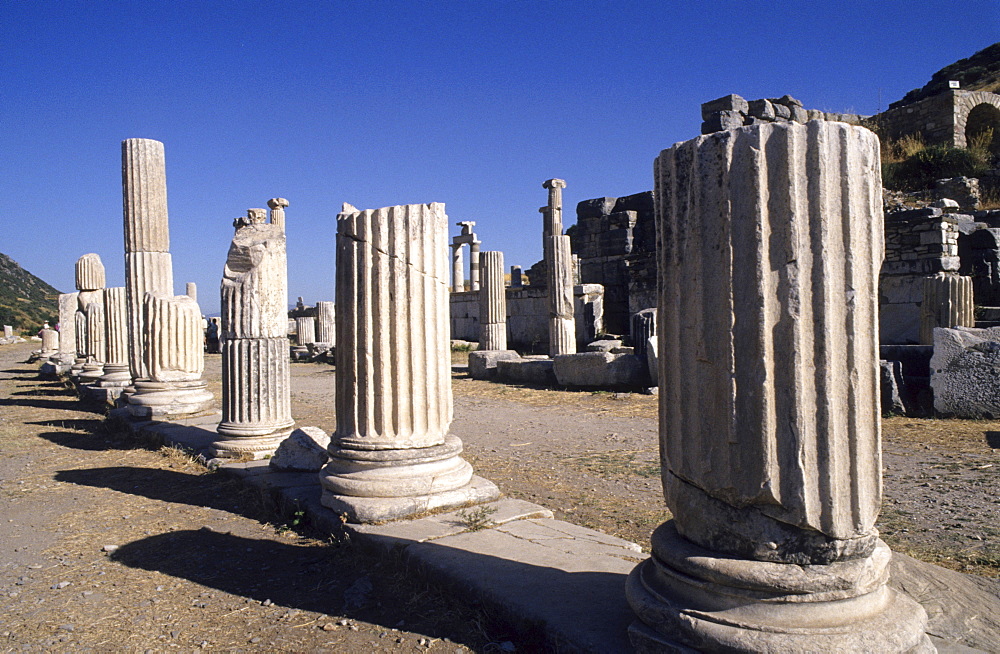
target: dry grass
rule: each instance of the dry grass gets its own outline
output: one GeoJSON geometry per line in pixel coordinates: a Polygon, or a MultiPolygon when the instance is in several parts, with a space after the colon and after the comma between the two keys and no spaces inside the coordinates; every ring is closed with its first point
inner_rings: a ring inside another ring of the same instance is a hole
{"type": "Polygon", "coordinates": [[[881,159],[883,164],[901,162],[927,148],[921,133],[914,133],[916,134],[907,135],[897,139],[885,139],[881,141],[881,159]]]}

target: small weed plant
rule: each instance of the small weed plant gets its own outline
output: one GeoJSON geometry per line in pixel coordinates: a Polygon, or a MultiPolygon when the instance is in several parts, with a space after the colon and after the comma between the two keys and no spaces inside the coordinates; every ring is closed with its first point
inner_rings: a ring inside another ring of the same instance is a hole
{"type": "Polygon", "coordinates": [[[482,530],[494,526],[494,522],[490,517],[498,511],[496,507],[486,505],[473,509],[468,509],[460,511],[458,515],[466,529],[473,532],[482,530]]]}

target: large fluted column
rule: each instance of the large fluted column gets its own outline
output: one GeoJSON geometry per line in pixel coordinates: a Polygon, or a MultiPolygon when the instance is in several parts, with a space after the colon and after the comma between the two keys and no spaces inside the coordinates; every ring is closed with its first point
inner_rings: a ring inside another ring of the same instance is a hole
{"type": "Polygon", "coordinates": [[[316,321],[314,317],[310,316],[295,318],[297,329],[297,345],[301,346],[305,346],[316,342],[316,321]]]}
{"type": "Polygon", "coordinates": [[[106,338],[104,372],[97,385],[103,388],[119,388],[129,385],[131,378],[128,359],[128,325],[127,300],[125,287],[113,287],[103,289],[105,332],[106,338]]]}
{"type": "Polygon", "coordinates": [[[129,139],[122,142],[122,167],[126,286],[129,327],[129,362],[133,380],[149,378],[145,362],[145,326],[143,320],[143,304],[146,293],[173,296],[172,262],[169,247],[169,236],[164,149],[162,142],[148,139],[129,139]]]}
{"type": "Polygon", "coordinates": [[[933,331],[935,327],[953,328],[958,327],[975,327],[975,319],[973,281],[971,277],[942,272],[924,279],[923,288],[923,300],[921,306],[920,343],[924,345],[933,345],[934,341],[933,331]]]}
{"type": "Polygon", "coordinates": [[[868,130],[838,122],[814,121],[807,124],[768,124],[702,136],[662,152],[656,162],[659,286],[660,441],[664,490],[673,518],[653,532],[651,558],[634,569],[627,585],[628,600],[640,619],[629,631],[639,651],[683,647],[701,651],[934,651],[924,633],[926,614],[918,604],[887,587],[890,552],[873,527],[881,505],[880,412],[878,402],[877,282],[883,251],[878,139],[868,130]]]}
{"type": "Polygon", "coordinates": [[[562,189],[567,185],[561,179],[550,179],[543,183],[543,187],[549,190],[548,205],[540,210],[543,215],[543,254],[545,258],[549,303],[549,356],[577,353],[576,338],[574,300],[573,290],[574,286],[573,263],[569,237],[562,234],[562,189]]]}
{"type": "Polygon", "coordinates": [[[148,379],[134,381],[135,393],[129,399],[129,409],[133,416],[142,418],[189,415],[210,409],[213,397],[202,377],[204,366],[204,332],[202,326],[202,314],[198,303],[187,295],[169,296],[147,293],[144,299],[143,321],[146,331],[143,346],[148,379]]]}
{"type": "Polygon", "coordinates": [[[504,268],[503,253],[498,251],[481,252],[481,264],[482,282],[479,292],[479,350],[507,350],[506,300],[504,278],[504,268]]]}
{"type": "Polygon", "coordinates": [[[78,377],[85,383],[94,382],[102,376],[103,372],[104,351],[105,343],[103,317],[103,290],[106,279],[105,270],[99,255],[91,252],[80,257],[75,264],[75,278],[77,290],[78,314],[76,324],[82,331],[77,336],[77,343],[83,346],[77,351],[83,358],[82,366],[76,368],[78,377]]]}
{"type": "Polygon", "coordinates": [[[400,518],[436,508],[452,507],[495,498],[499,492],[491,482],[473,477],[471,466],[460,457],[462,441],[448,432],[452,419],[450,360],[448,275],[446,262],[447,216],[441,202],[360,211],[346,204],[338,219],[336,270],[336,298],[338,310],[336,401],[337,428],[329,449],[331,461],[320,474],[323,504],[355,521],[366,522],[400,518]]]}
{"type": "Polygon", "coordinates": [[[326,344],[335,345],[336,341],[335,302],[330,301],[318,301],[316,305],[317,312],[316,323],[316,338],[317,342],[326,344]]]}
{"type": "Polygon", "coordinates": [[[246,223],[238,226],[230,247],[221,283],[222,419],[217,430],[221,437],[212,445],[216,456],[225,457],[246,454],[259,458],[272,454],[294,427],[291,411],[287,329],[287,268],[284,220],[276,222],[275,213],[289,204],[278,207],[272,204],[271,223],[266,223],[264,209],[249,209],[246,223]]]}

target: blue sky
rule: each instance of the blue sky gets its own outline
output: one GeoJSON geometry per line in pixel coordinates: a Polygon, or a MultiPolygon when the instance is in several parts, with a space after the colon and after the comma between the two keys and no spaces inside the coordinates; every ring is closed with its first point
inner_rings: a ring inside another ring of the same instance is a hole
{"type": "Polygon", "coordinates": [[[450,221],[475,220],[484,249],[504,250],[506,263],[528,267],[541,257],[542,181],[552,177],[565,178],[565,224],[574,223],[576,202],[593,197],[626,195],[652,188],[652,160],[661,149],[699,134],[701,103],[732,92],[751,98],[792,95],[811,109],[870,114],[926,82],[933,72],[1000,39],[1000,1],[769,3],[710,0],[699,2],[216,2],[0,1],[0,193],[8,205],[0,250],[63,292],[73,290],[73,262],[85,252],[98,252],[106,264],[109,285],[124,285],[120,161],[120,140],[139,136],[165,142],[175,291],[194,280],[204,312],[218,312],[218,287],[235,217],[275,196],[288,198],[289,298],[333,299],[335,217],[344,201],[365,208],[433,201],[446,203],[450,221]]]}

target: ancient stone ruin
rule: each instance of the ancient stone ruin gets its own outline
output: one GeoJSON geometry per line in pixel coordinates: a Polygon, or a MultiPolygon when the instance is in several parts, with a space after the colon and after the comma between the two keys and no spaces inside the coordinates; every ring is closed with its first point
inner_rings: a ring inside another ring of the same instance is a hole
{"type": "Polygon", "coordinates": [[[271,455],[294,427],[291,411],[287,326],[287,267],[284,210],[288,201],[272,198],[270,223],[264,209],[249,209],[246,219],[236,221],[236,231],[230,247],[221,282],[222,419],[217,428],[219,437],[211,446],[217,457],[250,456],[257,459],[271,455]]]}
{"type": "Polygon", "coordinates": [[[877,283],[883,244],[877,138],[867,130],[838,122],[812,121],[807,124],[772,124],[702,136],[660,153],[655,169],[660,234],[660,306],[673,308],[659,316],[661,402],[660,437],[664,490],[673,518],[653,532],[651,558],[638,566],[628,580],[627,596],[639,619],[631,628],[632,641],[641,652],[688,648],[701,651],[934,651],[924,632],[927,618],[922,606],[886,586],[891,553],[873,526],[881,505],[880,423],[878,401],[877,283]],[[692,266],[708,274],[690,276],[692,266]]]}
{"type": "Polygon", "coordinates": [[[448,432],[452,417],[449,335],[448,273],[442,253],[447,245],[447,218],[443,204],[431,203],[361,211],[346,204],[337,219],[336,303],[340,310],[336,370],[336,431],[329,447],[330,462],[320,474],[323,489],[322,504],[358,523],[397,519],[430,510],[488,501],[500,495],[495,485],[472,474],[472,467],[461,457],[462,441],[448,432]]]}

